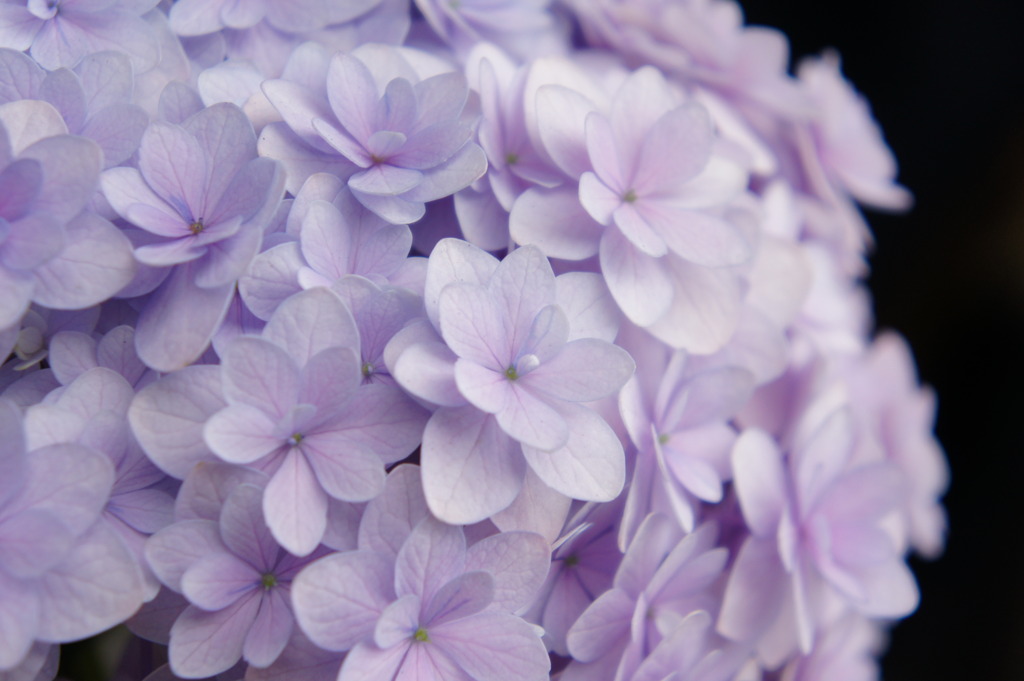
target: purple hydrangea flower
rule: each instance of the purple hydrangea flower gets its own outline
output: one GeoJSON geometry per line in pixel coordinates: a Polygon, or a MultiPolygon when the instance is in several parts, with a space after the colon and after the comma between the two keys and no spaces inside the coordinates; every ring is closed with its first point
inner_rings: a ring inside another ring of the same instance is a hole
{"type": "Polygon", "coordinates": [[[49,102],[63,117],[69,133],[86,137],[98,143],[103,151],[105,169],[114,166],[128,159],[135,151],[148,121],[147,113],[132,103],[133,77],[130,60],[124,54],[110,51],[88,55],[72,70],[63,68],[47,73],[28,56],[12,50],[0,49],[0,69],[13,77],[0,91],[0,103],[25,99],[35,99],[49,102]]]}
{"type": "Polygon", "coordinates": [[[836,190],[847,192],[859,201],[869,205],[892,210],[904,210],[910,207],[912,198],[909,192],[895,182],[897,167],[894,156],[885,143],[878,125],[871,116],[867,103],[842,76],[839,56],[834,53],[827,53],[821,57],[804,59],[800,64],[798,74],[802,85],[815,107],[815,115],[810,124],[811,145],[800,146],[805,162],[810,170],[811,189],[827,200],[836,200],[836,190]]]}
{"type": "Polygon", "coordinates": [[[405,457],[418,445],[426,414],[391,384],[364,384],[359,357],[359,335],[354,321],[340,299],[327,289],[319,288],[297,294],[280,306],[259,337],[239,337],[226,346],[223,368],[223,388],[227,406],[211,416],[203,431],[206,442],[217,456],[232,463],[256,466],[271,475],[264,499],[267,522],[277,541],[295,555],[306,555],[321,542],[327,525],[328,498],[363,502],[379,494],[384,485],[384,465],[405,457]]]}
{"type": "Polygon", "coordinates": [[[736,490],[751,535],[744,541],[731,571],[718,622],[718,631],[735,640],[756,641],[760,655],[767,666],[774,667],[798,649],[805,654],[811,652],[816,638],[836,610],[851,609],[874,618],[901,617],[915,610],[919,596],[914,578],[881,521],[900,504],[902,477],[895,465],[884,461],[860,463],[854,457],[855,430],[847,407],[829,409],[827,396],[817,407],[808,408],[787,456],[771,436],[759,429],[747,429],[738,440],[731,454],[736,490]]]}
{"type": "Polygon", "coordinates": [[[422,515],[426,506],[416,493],[420,486],[414,467],[400,467],[389,478],[388,490],[369,505],[360,528],[360,550],[328,556],[307,567],[296,580],[293,591],[299,624],[314,642],[329,650],[349,650],[338,679],[360,679],[371,673],[385,678],[410,674],[429,679],[470,678],[480,681],[539,678],[549,670],[549,661],[539,631],[512,613],[528,604],[546,573],[549,560],[547,541],[532,533],[510,532],[489,536],[468,547],[464,531],[422,515]]]}
{"type": "Polygon", "coordinates": [[[322,552],[299,558],[284,551],[274,540],[262,516],[263,488],[250,484],[240,484],[225,498],[218,522],[203,519],[183,520],[155,534],[147,543],[146,554],[163,583],[187,597],[190,604],[175,621],[170,633],[170,665],[175,674],[188,678],[206,677],[228,670],[241,658],[255,667],[266,667],[275,661],[291,638],[294,622],[290,600],[291,581],[299,571],[322,552]]]}
{"type": "MultiPolygon", "coordinates": [[[[477,522],[508,506],[520,491],[527,463],[548,486],[569,497],[607,501],[619,494],[625,477],[622,444],[599,414],[581,404],[614,394],[633,371],[633,361],[624,350],[603,340],[578,336],[559,301],[559,289],[547,259],[534,247],[519,248],[501,262],[462,241],[442,240],[431,256],[427,273],[426,308],[437,332],[423,325],[410,325],[391,342],[389,367],[401,386],[421,398],[442,406],[432,416],[423,435],[422,458],[426,496],[434,514],[448,522],[477,522]]],[[[572,280],[563,290],[586,286],[585,281],[572,280]]]]}
{"type": "Polygon", "coordinates": [[[157,64],[160,52],[152,29],[141,16],[158,5],[160,0],[1,0],[0,5],[0,45],[28,52],[44,68],[74,67],[87,54],[115,48],[130,55],[138,72],[145,71],[157,64]]]}
{"type": "Polygon", "coordinates": [[[545,641],[551,651],[563,656],[569,656],[566,636],[570,628],[597,597],[611,588],[615,572],[621,560],[621,553],[617,547],[615,525],[622,509],[619,503],[602,504],[587,504],[566,523],[566,532],[553,543],[552,565],[541,591],[527,618],[542,625],[545,632],[545,641]]]}
{"type": "Polygon", "coordinates": [[[486,171],[486,158],[481,148],[471,141],[472,126],[463,113],[469,89],[462,74],[448,72],[421,79],[402,53],[391,53],[386,62],[379,49],[334,55],[326,73],[326,101],[318,101],[285,80],[265,82],[263,90],[292,128],[323,150],[333,149],[356,167],[348,176],[348,187],[362,204],[389,222],[403,225],[421,219],[425,212],[425,202],[443,198],[469,185],[486,171]],[[394,73],[381,73],[381,67],[389,61],[394,73]]]}
{"type": "Polygon", "coordinates": [[[0,399],[0,434],[5,445],[0,452],[0,597],[5,605],[0,614],[0,671],[14,668],[31,652],[34,641],[65,642],[90,636],[120,622],[137,609],[143,599],[141,573],[116,535],[103,523],[97,523],[114,481],[113,467],[104,455],[82,444],[56,443],[28,450],[26,434],[18,408],[8,400],[0,399]]]}
{"type": "Polygon", "coordinates": [[[160,587],[142,557],[143,544],[148,536],[171,522],[174,501],[173,490],[163,472],[146,458],[126,426],[126,412],[135,392],[123,378],[106,368],[96,367],[79,375],[65,387],[47,396],[45,403],[33,405],[26,410],[25,420],[26,436],[31,448],[61,443],[73,443],[87,446],[105,455],[113,466],[115,476],[102,518],[118,535],[140,568],[146,581],[145,599],[150,600],[160,587]]]}
{"type": "Polygon", "coordinates": [[[438,0],[415,0],[416,5],[435,32],[458,52],[464,54],[478,44],[485,43],[498,45],[523,58],[535,57],[564,51],[564,36],[554,14],[548,10],[552,0],[461,0],[455,3],[438,0]]]}
{"type": "Polygon", "coordinates": [[[0,298],[0,330],[15,325],[32,301],[57,309],[85,309],[107,298],[129,282],[134,272],[134,263],[125,259],[129,246],[124,237],[110,222],[85,209],[95,193],[102,157],[101,149],[91,140],[69,135],[61,115],[49,104],[34,100],[22,100],[0,105],[0,184],[5,188],[0,200],[0,282],[6,294],[0,298]]]}
{"type": "Polygon", "coordinates": [[[181,368],[199,357],[225,315],[236,283],[258,251],[264,229],[282,196],[283,177],[277,163],[256,157],[255,136],[247,117],[234,105],[224,104],[204,109],[179,126],[156,121],[145,131],[139,151],[139,168],[114,168],[103,173],[102,186],[107,199],[120,216],[158,238],[135,249],[136,259],[149,266],[167,268],[166,280],[157,287],[140,315],[135,334],[139,355],[148,366],[163,371],[181,368]]]}
{"type": "Polygon", "coordinates": [[[574,659],[589,666],[587,678],[612,679],[624,674],[673,631],[685,617],[697,610],[714,609],[717,599],[710,589],[726,564],[727,552],[723,547],[715,547],[716,531],[712,525],[705,525],[684,537],[674,521],[660,514],[646,517],[622,560],[614,579],[613,588],[600,595],[582,614],[569,631],[567,637],[569,650],[574,659]]]}
{"type": "Polygon", "coordinates": [[[902,524],[905,543],[926,557],[935,558],[942,552],[947,522],[940,499],[949,485],[949,466],[933,433],[936,405],[934,390],[919,386],[912,357],[904,339],[889,331],[877,337],[862,360],[850,367],[848,379],[856,397],[851,403],[854,413],[864,432],[873,434],[877,439],[868,439],[860,448],[880,447],[884,458],[894,463],[903,471],[904,485],[902,524]]]}
{"type": "Polygon", "coordinates": [[[359,275],[388,288],[399,285],[421,294],[426,261],[418,257],[408,257],[413,235],[407,225],[390,225],[359,204],[337,177],[317,173],[308,179],[293,202],[287,218],[287,233],[298,236],[299,242],[289,241],[273,246],[257,256],[249,272],[238,283],[245,302],[256,315],[266,320],[284,299],[298,291],[318,286],[335,287],[345,275],[359,275]]]}
{"type": "Polygon", "coordinates": [[[723,483],[730,478],[729,454],[738,433],[727,423],[750,398],[755,380],[750,372],[735,366],[703,366],[681,350],[672,352],[662,344],[649,342],[626,344],[635,354],[647,360],[621,392],[619,403],[624,422],[637,451],[634,472],[620,529],[623,547],[629,542],[643,518],[651,511],[674,515],[684,531],[692,532],[699,518],[700,502],[717,503],[723,499],[723,483]]]}
{"type": "Polygon", "coordinates": [[[631,0],[571,0],[570,4],[580,19],[583,30],[592,44],[613,49],[634,66],[650,64],[701,86],[713,89],[734,102],[737,108],[759,112],[772,111],[787,117],[807,116],[810,106],[797,84],[788,74],[789,46],[784,34],[767,26],[743,26],[742,8],[737,2],[713,0],[642,0],[638,3],[631,0]]]}
{"type": "Polygon", "coordinates": [[[734,334],[740,315],[743,287],[733,265],[746,261],[753,254],[752,222],[734,215],[734,203],[748,181],[745,165],[715,150],[718,142],[704,108],[691,101],[683,101],[658,72],[647,67],[627,76],[607,105],[596,103],[580,91],[560,83],[575,76],[578,88],[593,92],[587,72],[573,64],[560,63],[549,73],[554,82],[543,84],[544,72],[535,75],[540,84],[531,94],[536,110],[535,133],[544,149],[569,180],[557,188],[530,188],[515,201],[510,218],[510,232],[516,243],[537,245],[550,257],[582,260],[597,255],[604,278],[623,314],[667,344],[703,354],[718,351],[734,334]],[[676,141],[665,147],[666,136],[676,141]],[[667,154],[666,148],[683,151],[667,154]]]}

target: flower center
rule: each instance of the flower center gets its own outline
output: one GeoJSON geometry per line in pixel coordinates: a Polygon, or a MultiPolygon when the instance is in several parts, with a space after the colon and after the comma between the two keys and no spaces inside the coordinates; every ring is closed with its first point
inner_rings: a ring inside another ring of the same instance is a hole
{"type": "Polygon", "coordinates": [[[513,152],[508,152],[505,157],[505,160],[508,165],[512,165],[516,164],[519,160],[519,155],[513,152]]]}
{"type": "Polygon", "coordinates": [[[297,432],[288,437],[288,442],[293,446],[297,446],[301,443],[304,438],[303,434],[297,432]]]}
{"type": "Polygon", "coordinates": [[[190,232],[194,235],[200,234],[205,228],[205,226],[203,222],[203,218],[199,218],[191,223],[189,227],[190,232]]]}
{"type": "Polygon", "coordinates": [[[670,435],[666,433],[665,433],[658,435],[658,443],[662,445],[666,444],[669,440],[670,439],[670,435]]]}
{"type": "Polygon", "coordinates": [[[572,554],[564,559],[564,565],[570,568],[574,567],[579,564],[580,561],[579,556],[575,554],[572,554]]]}
{"type": "Polygon", "coordinates": [[[622,200],[627,203],[632,203],[637,201],[638,197],[634,189],[628,189],[622,197],[622,200]]]}
{"type": "Polygon", "coordinates": [[[510,364],[504,373],[509,380],[514,381],[535,369],[540,365],[540,359],[535,355],[531,353],[523,355],[510,364]]]}
{"type": "Polygon", "coordinates": [[[413,637],[416,641],[423,642],[429,642],[430,640],[427,632],[424,628],[420,627],[414,633],[413,637]]]}
{"type": "Polygon", "coordinates": [[[374,373],[374,369],[373,365],[368,362],[363,362],[361,368],[361,373],[364,378],[369,378],[374,373]]]}
{"type": "Polygon", "coordinates": [[[261,577],[261,584],[264,589],[269,590],[276,586],[278,582],[276,576],[271,573],[264,573],[261,577]]]}

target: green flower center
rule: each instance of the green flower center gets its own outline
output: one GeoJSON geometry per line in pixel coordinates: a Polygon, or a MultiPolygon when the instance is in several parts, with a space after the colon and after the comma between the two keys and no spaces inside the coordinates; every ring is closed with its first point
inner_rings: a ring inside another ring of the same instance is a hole
{"type": "Polygon", "coordinates": [[[374,369],[373,365],[368,362],[364,362],[361,367],[361,373],[364,378],[368,378],[374,373],[374,369]]]}
{"type": "Polygon", "coordinates": [[[508,152],[505,157],[505,160],[508,165],[512,165],[516,164],[519,160],[519,155],[513,152],[508,152]]]}
{"type": "Polygon", "coordinates": [[[424,628],[420,627],[414,633],[413,637],[416,641],[423,642],[429,642],[429,637],[427,632],[424,628]]]}
{"type": "Polygon", "coordinates": [[[626,191],[622,198],[623,201],[627,203],[632,203],[637,201],[638,197],[634,189],[630,189],[626,191]]]}
{"type": "Polygon", "coordinates": [[[670,439],[670,435],[666,433],[665,433],[658,435],[658,443],[662,445],[666,444],[669,440],[670,439]]]}
{"type": "Polygon", "coordinates": [[[203,218],[199,218],[190,224],[189,227],[190,232],[194,235],[200,234],[205,228],[205,226],[203,222],[203,218]]]}
{"type": "Polygon", "coordinates": [[[275,575],[271,573],[266,573],[261,576],[261,585],[265,590],[269,590],[277,585],[278,581],[275,575]]]}
{"type": "Polygon", "coordinates": [[[514,365],[510,365],[505,371],[506,377],[510,380],[514,380],[518,379],[519,375],[518,371],[514,365]]]}
{"type": "Polygon", "coordinates": [[[296,432],[287,439],[293,447],[299,445],[304,438],[303,434],[296,432]]]}
{"type": "Polygon", "coordinates": [[[580,560],[577,554],[572,554],[564,559],[564,565],[567,567],[574,567],[579,564],[580,560]]]}

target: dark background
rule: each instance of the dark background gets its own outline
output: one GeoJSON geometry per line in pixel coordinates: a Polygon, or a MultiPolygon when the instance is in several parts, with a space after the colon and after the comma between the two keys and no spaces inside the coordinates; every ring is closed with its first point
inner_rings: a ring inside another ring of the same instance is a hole
{"type": "Polygon", "coordinates": [[[832,46],[840,51],[845,74],[867,98],[900,164],[900,181],[915,193],[916,207],[906,215],[867,214],[878,240],[870,280],[879,326],[899,330],[913,346],[922,380],[936,388],[939,398],[938,434],[949,456],[953,482],[946,499],[950,525],[946,554],[936,562],[913,561],[923,595],[919,611],[896,627],[882,669],[886,681],[966,679],[1013,681],[1024,679],[1024,512],[1024,388],[1024,68],[1024,2],[1012,0],[849,2],[742,0],[748,23],[777,27],[789,35],[794,61],[832,46]]]}

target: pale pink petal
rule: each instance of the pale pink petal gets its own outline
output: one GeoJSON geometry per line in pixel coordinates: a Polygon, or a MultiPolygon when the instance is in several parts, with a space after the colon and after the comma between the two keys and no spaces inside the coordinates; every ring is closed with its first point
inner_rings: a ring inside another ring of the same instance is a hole
{"type": "Polygon", "coordinates": [[[294,629],[295,620],[291,610],[289,594],[280,588],[274,588],[265,593],[260,602],[260,607],[244,641],[242,654],[245,660],[254,667],[260,668],[267,667],[277,659],[288,643],[294,629]]]}
{"type": "Polygon", "coordinates": [[[500,263],[496,258],[477,247],[458,239],[449,238],[439,241],[430,255],[424,294],[424,301],[428,317],[436,327],[438,323],[438,308],[442,290],[448,285],[456,282],[484,285],[488,282],[500,263]]]}
{"type": "Polygon", "coordinates": [[[548,257],[582,260],[597,254],[603,230],[601,226],[581,204],[580,191],[573,187],[561,186],[553,189],[531,188],[518,197],[512,207],[509,219],[509,229],[512,239],[518,244],[538,246],[548,257]]]}
{"type": "Polygon", "coordinates": [[[182,128],[157,121],[152,124],[143,136],[139,152],[139,164],[143,177],[159,196],[173,206],[186,219],[198,220],[206,217],[206,211],[214,206],[207,205],[207,187],[209,183],[209,176],[213,169],[207,167],[211,158],[196,139],[182,128]]]}
{"type": "Polygon", "coordinates": [[[214,612],[205,612],[191,605],[176,621],[171,631],[169,654],[171,667],[175,674],[188,678],[201,678],[215,675],[232,667],[241,657],[244,640],[248,629],[240,624],[251,621],[259,607],[260,599],[256,593],[241,599],[230,607],[214,612]]]}
{"type": "Polygon", "coordinates": [[[601,267],[612,295],[625,315],[632,321],[641,326],[648,326],[659,320],[670,309],[675,294],[667,263],[663,259],[651,257],[639,251],[615,228],[606,231],[600,242],[600,253],[601,267]]]}
{"type": "Polygon", "coordinates": [[[523,456],[539,478],[555,490],[572,498],[593,501],[609,501],[621,493],[625,480],[625,464],[622,444],[609,425],[594,411],[586,407],[569,403],[558,406],[562,416],[568,427],[568,443],[558,449],[547,451],[523,445],[523,456]]]}
{"type": "Polygon", "coordinates": [[[280,347],[262,338],[250,337],[241,337],[234,340],[228,347],[222,359],[225,398],[233,405],[246,405],[258,410],[271,420],[275,421],[283,417],[298,402],[301,379],[299,368],[293,359],[280,347]]]}
{"type": "Polygon", "coordinates": [[[29,652],[37,632],[40,615],[40,606],[38,598],[33,589],[26,589],[22,580],[10,576],[5,572],[0,572],[0,586],[5,596],[5,607],[0,610],[0,668],[7,669],[16,666],[29,652]]]}
{"type": "Polygon", "coordinates": [[[502,613],[485,611],[476,615],[435,627],[429,633],[433,641],[455,660],[457,664],[477,681],[506,681],[510,679],[542,679],[550,669],[550,661],[537,629],[518,617],[502,613]]]}
{"type": "Polygon", "coordinates": [[[381,383],[362,385],[352,400],[335,421],[312,428],[310,434],[343,447],[347,441],[371,450],[386,464],[392,464],[406,457],[419,445],[428,415],[426,411],[410,400],[395,386],[381,383]]]}
{"type": "Polygon", "coordinates": [[[768,434],[758,429],[751,429],[744,432],[737,441],[732,451],[732,463],[734,480],[744,517],[756,536],[769,537],[774,534],[780,521],[782,509],[787,503],[784,497],[786,476],[782,456],[776,444],[768,434]]]}
{"type": "Polygon", "coordinates": [[[422,612],[422,622],[427,627],[433,627],[478,613],[493,602],[495,594],[495,579],[489,571],[468,571],[443,585],[431,599],[422,612]]]}
{"type": "Polygon", "coordinates": [[[331,107],[341,124],[358,139],[366,141],[376,128],[374,107],[379,99],[379,94],[372,74],[361,60],[346,54],[338,54],[332,60],[327,75],[327,92],[331,107]]]}
{"type": "Polygon", "coordinates": [[[61,222],[67,222],[85,208],[98,187],[99,172],[102,167],[102,152],[96,143],[83,137],[65,137],[61,136],[40,140],[23,151],[19,157],[38,160],[43,166],[46,180],[33,205],[35,211],[44,212],[61,222]]]}
{"type": "Polygon", "coordinates": [[[485,412],[494,414],[504,410],[511,396],[511,382],[505,372],[498,372],[468,360],[460,358],[455,363],[455,381],[460,393],[472,404],[485,412]]]}
{"type": "Polygon", "coordinates": [[[538,89],[536,95],[537,128],[544,148],[559,167],[572,178],[578,178],[582,173],[591,169],[585,138],[585,119],[597,107],[582,94],[561,85],[545,85],[538,89]]]}
{"type": "Polygon", "coordinates": [[[216,553],[225,553],[225,547],[220,537],[217,524],[214,520],[194,519],[180,521],[157,532],[148,540],[145,549],[146,559],[162,583],[178,593],[182,591],[182,578],[188,567],[205,556],[216,553]]]}
{"type": "Polygon", "coordinates": [[[717,630],[726,637],[739,641],[753,640],[768,628],[780,614],[783,601],[788,595],[787,585],[789,578],[778,558],[774,538],[760,539],[751,536],[744,543],[731,570],[717,624],[717,630]]]}
{"type": "Polygon", "coordinates": [[[678,193],[680,187],[700,173],[707,164],[715,140],[711,120],[706,109],[701,105],[691,102],[665,113],[648,129],[639,152],[637,171],[634,180],[636,188],[643,190],[644,196],[654,194],[668,196],[678,193]]]}
{"type": "Polygon", "coordinates": [[[181,577],[182,594],[194,605],[206,611],[221,610],[236,602],[240,598],[258,594],[262,588],[260,583],[261,575],[250,565],[231,554],[221,553],[204,556],[190,566],[181,577]]]}
{"type": "Polygon", "coordinates": [[[263,492],[262,485],[240,483],[228,496],[219,515],[221,536],[226,546],[239,558],[246,562],[255,570],[265,570],[273,566],[278,557],[279,549],[264,521],[262,510],[262,502],[263,492]]]}
{"type": "Polygon", "coordinates": [[[227,406],[221,394],[221,369],[214,366],[194,366],[169,375],[141,390],[129,409],[128,416],[133,432],[151,460],[170,475],[183,480],[195,464],[201,461],[216,461],[215,457],[206,444],[203,435],[204,426],[211,415],[227,406]]]}
{"type": "Polygon", "coordinates": [[[399,598],[385,608],[376,624],[373,633],[373,643],[380,648],[386,649],[412,639],[419,625],[421,606],[420,598],[413,594],[408,594],[399,598]]]}
{"type": "Polygon", "coordinates": [[[361,643],[353,648],[346,656],[336,681],[396,681],[402,667],[410,653],[410,644],[406,643],[382,650],[370,643],[361,643]]]}
{"type": "Polygon", "coordinates": [[[416,526],[398,553],[395,565],[395,591],[398,596],[413,594],[419,596],[422,603],[429,604],[442,585],[464,572],[466,542],[463,531],[460,527],[445,524],[427,516],[416,526]]]}
{"type": "Polygon", "coordinates": [[[383,490],[385,474],[383,461],[375,452],[352,441],[337,442],[318,434],[305,437],[301,445],[320,485],[327,494],[337,499],[355,502],[365,501],[378,495],[383,490]]]}
{"type": "Polygon", "coordinates": [[[506,335],[506,329],[495,297],[485,288],[476,284],[456,283],[443,288],[439,300],[440,331],[446,343],[458,356],[498,372],[505,372],[513,358],[511,340],[506,335]]]}
{"type": "Polygon", "coordinates": [[[314,355],[326,348],[336,346],[359,348],[359,331],[351,314],[337,295],[327,288],[316,288],[296,294],[282,303],[263,331],[263,337],[280,347],[301,367],[314,355]]]}
{"type": "Polygon", "coordinates": [[[750,259],[755,251],[738,227],[727,220],[674,204],[671,200],[661,200],[650,198],[636,202],[635,210],[641,220],[667,244],[668,248],[683,258],[695,264],[711,267],[720,267],[740,264],[750,259]]]}
{"type": "Polygon", "coordinates": [[[577,402],[595,401],[613,394],[625,384],[635,369],[635,363],[625,350],[608,342],[587,338],[573,341],[565,345],[558,354],[543,363],[536,369],[522,377],[521,382],[532,390],[538,390],[562,400],[577,402]]]}
{"type": "Polygon", "coordinates": [[[425,497],[432,512],[443,521],[464,524],[480,521],[509,505],[519,492],[526,467],[519,444],[506,435],[492,417],[472,407],[439,409],[429,421],[424,432],[421,460],[425,497]]]}
{"type": "Polygon", "coordinates": [[[143,581],[137,558],[131,554],[119,536],[105,523],[96,523],[78,542],[62,564],[51,570],[42,578],[37,586],[42,615],[38,635],[39,639],[56,642],[70,641],[94,635],[122,622],[133,614],[142,604],[144,595],[143,581]]]}
{"type": "Polygon", "coordinates": [[[518,530],[532,532],[544,537],[548,544],[554,544],[560,536],[570,509],[571,501],[568,497],[555,491],[543,482],[532,469],[527,469],[522,489],[511,505],[491,516],[491,520],[504,534],[518,530]]]}
{"type": "MultiPolygon", "coordinates": [[[[456,407],[466,404],[466,400],[456,385],[454,367],[458,357],[439,339],[432,342],[421,342],[411,345],[402,352],[391,366],[392,375],[403,388],[416,397],[441,406],[456,407]]],[[[394,343],[388,345],[389,351],[394,343]]]]}
{"type": "Polygon", "coordinates": [[[64,524],[51,514],[30,508],[15,515],[13,522],[0,523],[0,543],[5,549],[0,561],[6,571],[14,578],[34,578],[56,565],[67,555],[75,541],[75,536],[64,524]]]}
{"type": "Polygon", "coordinates": [[[509,612],[515,612],[533,602],[548,572],[551,553],[550,545],[541,535],[530,532],[504,531],[498,534],[487,537],[472,545],[467,551],[466,570],[485,570],[494,577],[494,606],[509,612]]]}
{"type": "Polygon", "coordinates": [[[722,348],[733,336],[739,322],[742,305],[743,283],[735,271],[728,268],[708,268],[691,264],[684,260],[671,255],[666,259],[670,270],[673,292],[669,308],[664,316],[647,327],[652,334],[672,347],[681,348],[700,354],[710,354],[722,348]]]}
{"type": "Polygon", "coordinates": [[[568,632],[567,639],[569,650],[574,658],[583,662],[591,662],[598,659],[617,645],[624,636],[628,635],[630,623],[636,606],[636,600],[621,589],[611,589],[601,595],[587,608],[568,632]]]}
{"type": "Polygon", "coordinates": [[[393,581],[393,561],[370,551],[354,551],[329,555],[311,564],[298,575],[292,585],[292,597],[297,621],[305,634],[320,647],[334,651],[345,651],[372,634],[375,624],[386,607],[394,600],[393,581]]]}
{"type": "Polygon", "coordinates": [[[198,359],[206,348],[225,315],[234,293],[234,283],[212,289],[200,288],[194,284],[194,262],[175,267],[171,274],[154,292],[140,315],[135,336],[138,355],[146,365],[158,371],[168,372],[181,369],[198,359]]]}
{"type": "Polygon", "coordinates": [[[394,557],[414,527],[428,512],[421,481],[419,465],[403,464],[393,469],[388,475],[384,492],[369,503],[363,512],[358,532],[358,544],[360,549],[372,551],[394,557]]]}
{"type": "Polygon", "coordinates": [[[243,300],[251,312],[264,321],[269,320],[279,305],[291,295],[302,290],[297,280],[297,273],[305,264],[298,243],[288,242],[273,247],[256,256],[249,268],[248,272],[239,279],[238,288],[243,300]]]}
{"type": "Polygon", "coordinates": [[[358,357],[352,349],[344,347],[333,347],[324,349],[311,357],[301,372],[301,389],[300,393],[302,401],[317,406],[317,418],[326,420],[330,415],[348,407],[348,402],[358,388],[361,378],[358,357]]]}
{"type": "Polygon", "coordinates": [[[644,200],[638,202],[625,202],[615,209],[612,216],[614,224],[636,249],[648,256],[659,258],[669,251],[663,237],[653,228],[642,211],[646,204],[644,200]]]}
{"type": "Polygon", "coordinates": [[[579,203],[597,223],[606,226],[612,224],[614,212],[624,204],[625,194],[614,191],[601,181],[595,173],[589,171],[580,176],[579,187],[579,203]]]}
{"type": "Polygon", "coordinates": [[[316,547],[325,533],[327,512],[327,496],[301,451],[294,446],[284,457],[280,467],[273,475],[264,492],[264,512],[267,523],[279,544],[293,554],[299,556],[309,555],[316,547]]]}
{"type": "Polygon", "coordinates": [[[853,419],[848,409],[838,409],[826,417],[813,431],[806,435],[803,442],[798,441],[791,465],[795,470],[798,497],[803,509],[813,508],[821,497],[841,474],[852,452],[854,441],[853,419]]]}

